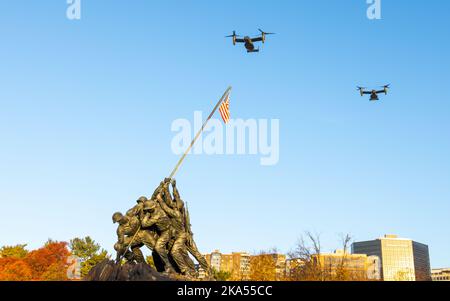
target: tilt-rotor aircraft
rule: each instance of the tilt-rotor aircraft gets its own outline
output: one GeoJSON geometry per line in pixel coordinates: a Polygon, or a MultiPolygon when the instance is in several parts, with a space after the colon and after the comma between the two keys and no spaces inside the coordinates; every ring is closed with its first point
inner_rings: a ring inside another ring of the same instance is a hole
{"type": "Polygon", "coordinates": [[[254,42],[261,42],[264,44],[266,40],[266,36],[275,34],[276,33],[271,33],[265,32],[260,29],[259,30],[261,33],[261,35],[253,38],[249,37],[251,36],[246,36],[243,38],[235,33],[237,32],[235,31],[234,30],[232,35],[226,36],[226,38],[232,38],[233,42],[233,45],[236,45],[236,43],[244,43],[244,45],[247,51],[247,53],[254,53],[259,52],[259,48],[255,48],[254,42]]]}
{"type": "Polygon", "coordinates": [[[378,101],[379,99],[378,94],[385,93],[383,94],[387,95],[390,85],[384,85],[386,86],[382,86],[383,90],[377,90],[373,89],[370,91],[366,91],[364,87],[357,87],[357,90],[359,90],[361,96],[368,95],[370,95],[370,101],[378,101]]]}

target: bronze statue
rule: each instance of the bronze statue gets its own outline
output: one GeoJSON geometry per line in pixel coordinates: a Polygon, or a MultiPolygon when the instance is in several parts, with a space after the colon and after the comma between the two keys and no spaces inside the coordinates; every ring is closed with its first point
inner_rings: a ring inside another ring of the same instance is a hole
{"type": "Polygon", "coordinates": [[[206,274],[210,274],[210,269],[205,259],[198,250],[193,238],[193,234],[190,228],[189,213],[182,200],[176,185],[176,181],[166,178],[155,190],[151,198],[141,197],[137,200],[137,204],[127,212],[125,216],[118,212],[113,215],[113,222],[119,224],[117,231],[118,241],[114,247],[117,252],[117,264],[124,258],[127,262],[144,263],[145,259],[140,249],[145,246],[151,250],[157,271],[167,274],[180,274],[191,279],[197,275],[194,263],[190,257],[189,252],[196,259],[206,274]],[[173,197],[170,191],[170,184],[172,184],[173,197]]]}

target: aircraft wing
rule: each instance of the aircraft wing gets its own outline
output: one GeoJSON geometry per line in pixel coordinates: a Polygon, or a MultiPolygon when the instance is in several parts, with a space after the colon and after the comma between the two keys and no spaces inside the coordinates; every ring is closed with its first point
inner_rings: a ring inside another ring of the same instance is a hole
{"type": "Polygon", "coordinates": [[[379,90],[375,92],[378,93],[376,94],[385,93],[385,90],[379,90]]]}
{"type": "Polygon", "coordinates": [[[365,95],[370,95],[373,94],[369,91],[363,91],[362,93],[365,95]]]}
{"type": "Polygon", "coordinates": [[[235,41],[237,43],[243,43],[246,41],[244,39],[236,38],[235,41]]]}
{"type": "Polygon", "coordinates": [[[257,38],[252,38],[251,40],[252,42],[256,42],[263,41],[263,38],[261,37],[255,37],[257,38]]]}

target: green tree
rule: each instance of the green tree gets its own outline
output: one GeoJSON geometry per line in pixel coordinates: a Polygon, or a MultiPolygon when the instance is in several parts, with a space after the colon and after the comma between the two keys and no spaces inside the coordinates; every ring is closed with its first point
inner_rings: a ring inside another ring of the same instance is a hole
{"type": "Polygon", "coordinates": [[[28,250],[24,249],[27,245],[25,244],[21,244],[23,245],[7,246],[3,246],[0,250],[0,258],[12,258],[23,259],[28,254],[28,250]]]}
{"type": "Polygon", "coordinates": [[[96,243],[93,239],[88,236],[84,238],[75,238],[70,241],[69,247],[73,255],[79,257],[81,262],[81,275],[82,277],[86,276],[93,267],[102,261],[110,257],[105,249],[101,249],[100,245],[96,243]]]}
{"type": "Polygon", "coordinates": [[[218,281],[227,281],[231,278],[231,274],[230,272],[222,271],[218,271],[215,269],[213,269],[213,277],[218,281]]]}

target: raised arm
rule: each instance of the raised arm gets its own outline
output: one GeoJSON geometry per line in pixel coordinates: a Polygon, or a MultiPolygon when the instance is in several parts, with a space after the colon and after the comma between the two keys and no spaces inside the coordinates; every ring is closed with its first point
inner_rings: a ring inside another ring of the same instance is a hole
{"type": "Polygon", "coordinates": [[[158,203],[159,203],[162,208],[166,213],[168,215],[173,218],[175,218],[179,217],[179,212],[176,210],[169,207],[164,201],[161,196],[162,195],[158,195],[157,198],[158,203]]]}
{"type": "Polygon", "coordinates": [[[177,201],[181,199],[179,192],[176,185],[176,181],[175,178],[172,182],[173,193],[175,201],[177,201]]]}
{"type": "Polygon", "coordinates": [[[169,183],[167,183],[164,187],[162,192],[163,196],[163,201],[164,199],[165,203],[171,206],[174,202],[171,194],[169,188],[169,183]]]}
{"type": "Polygon", "coordinates": [[[176,203],[176,207],[179,208],[183,208],[184,206],[183,201],[181,199],[180,194],[178,190],[176,185],[176,181],[174,179],[172,182],[172,186],[173,190],[174,200],[176,203]]]}
{"type": "Polygon", "coordinates": [[[164,184],[162,181],[160,184],[155,190],[151,198],[151,200],[154,200],[159,193],[160,193],[162,188],[164,185],[164,184]]]}

